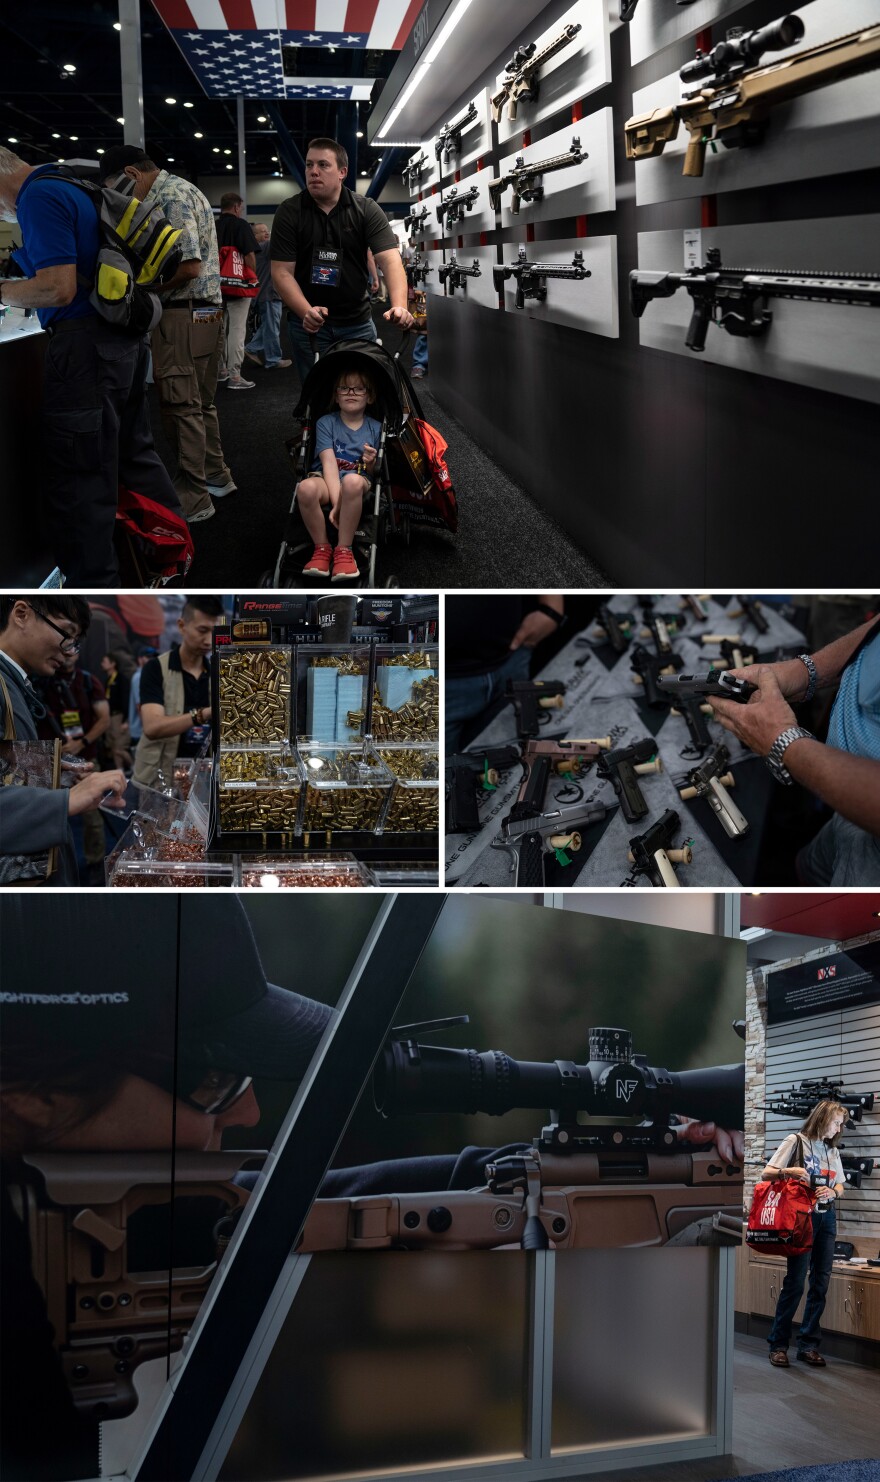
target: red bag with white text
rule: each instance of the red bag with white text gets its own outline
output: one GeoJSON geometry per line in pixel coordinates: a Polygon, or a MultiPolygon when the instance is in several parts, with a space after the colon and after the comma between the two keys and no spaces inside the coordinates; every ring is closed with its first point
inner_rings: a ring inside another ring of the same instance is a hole
{"type": "Polygon", "coordinates": [[[813,1242],[812,1214],[814,1201],[810,1186],[800,1179],[778,1178],[759,1182],[755,1189],[747,1221],[746,1241],[753,1249],[786,1256],[800,1255],[811,1249],[813,1242]]]}
{"type": "Polygon", "coordinates": [[[257,275],[245,262],[242,254],[235,246],[228,245],[219,248],[220,283],[222,295],[228,298],[251,298],[256,296],[259,290],[259,283],[257,275]]]}

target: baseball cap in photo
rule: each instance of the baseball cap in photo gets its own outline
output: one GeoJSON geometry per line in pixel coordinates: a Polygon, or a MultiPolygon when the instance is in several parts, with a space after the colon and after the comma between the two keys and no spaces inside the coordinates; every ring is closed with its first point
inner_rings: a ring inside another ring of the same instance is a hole
{"type": "Polygon", "coordinates": [[[267,981],[244,908],[237,896],[151,896],[119,894],[66,896],[23,892],[0,899],[0,1035],[3,1041],[21,1044],[58,1043],[93,1054],[105,1052],[134,1067],[141,1053],[172,1054],[176,1032],[182,1056],[246,1074],[284,1080],[301,1078],[335,1009],[267,981]]]}

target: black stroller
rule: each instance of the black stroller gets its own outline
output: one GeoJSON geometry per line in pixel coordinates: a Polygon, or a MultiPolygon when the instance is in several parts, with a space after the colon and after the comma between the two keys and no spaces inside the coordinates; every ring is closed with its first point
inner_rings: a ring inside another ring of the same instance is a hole
{"type": "MultiPolygon", "coordinates": [[[[353,547],[361,577],[346,586],[375,587],[377,548],[398,537],[409,543],[409,512],[397,509],[391,486],[408,475],[403,446],[415,437],[411,421],[423,415],[408,375],[394,356],[379,342],[352,340],[339,342],[315,361],[304,382],[293,416],[302,419],[301,434],[287,443],[296,467],[296,485],[284,535],[274,567],[263,575],[261,586],[273,588],[309,588],[315,584],[301,568],[311,553],[313,543],[304,526],[297,504],[298,486],[314,462],[317,419],[332,407],[333,388],[339,374],[360,370],[369,375],[377,391],[377,400],[367,411],[381,423],[381,437],[353,547]]],[[[384,586],[397,586],[394,576],[387,576],[384,586]]]]}

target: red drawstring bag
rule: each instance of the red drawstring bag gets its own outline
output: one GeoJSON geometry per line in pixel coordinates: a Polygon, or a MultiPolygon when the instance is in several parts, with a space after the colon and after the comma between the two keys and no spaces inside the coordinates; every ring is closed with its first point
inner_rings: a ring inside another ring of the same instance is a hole
{"type": "MultiPolygon", "coordinates": [[[[814,1202],[811,1187],[799,1179],[778,1178],[759,1182],[755,1189],[747,1222],[746,1241],[753,1249],[787,1256],[800,1255],[810,1250],[813,1243],[812,1215],[814,1202]]],[[[801,1166],[803,1166],[803,1151],[801,1143],[801,1166]]]]}
{"type": "Polygon", "coordinates": [[[448,445],[439,432],[424,420],[411,416],[404,424],[398,437],[389,441],[388,454],[392,497],[396,506],[406,509],[411,518],[444,527],[454,534],[458,527],[458,509],[451,478],[445,458],[448,445]]]}
{"type": "Polygon", "coordinates": [[[120,485],[118,491],[117,532],[127,537],[128,552],[139,576],[136,585],[162,585],[175,577],[185,576],[192,562],[194,547],[189,527],[181,516],[146,496],[120,485]]]}
{"type": "Polygon", "coordinates": [[[225,298],[254,298],[259,290],[259,281],[256,273],[245,263],[243,255],[237,248],[230,245],[219,248],[219,261],[221,292],[225,298]]]}

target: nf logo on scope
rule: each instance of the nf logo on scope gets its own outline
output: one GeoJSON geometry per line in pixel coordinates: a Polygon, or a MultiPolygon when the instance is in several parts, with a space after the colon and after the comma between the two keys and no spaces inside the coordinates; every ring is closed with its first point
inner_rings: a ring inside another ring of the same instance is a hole
{"type": "Polygon", "coordinates": [[[618,1099],[621,1099],[628,1103],[634,1092],[638,1089],[639,1083],[637,1080],[629,1080],[625,1081],[618,1081],[616,1090],[618,1099]]]}

